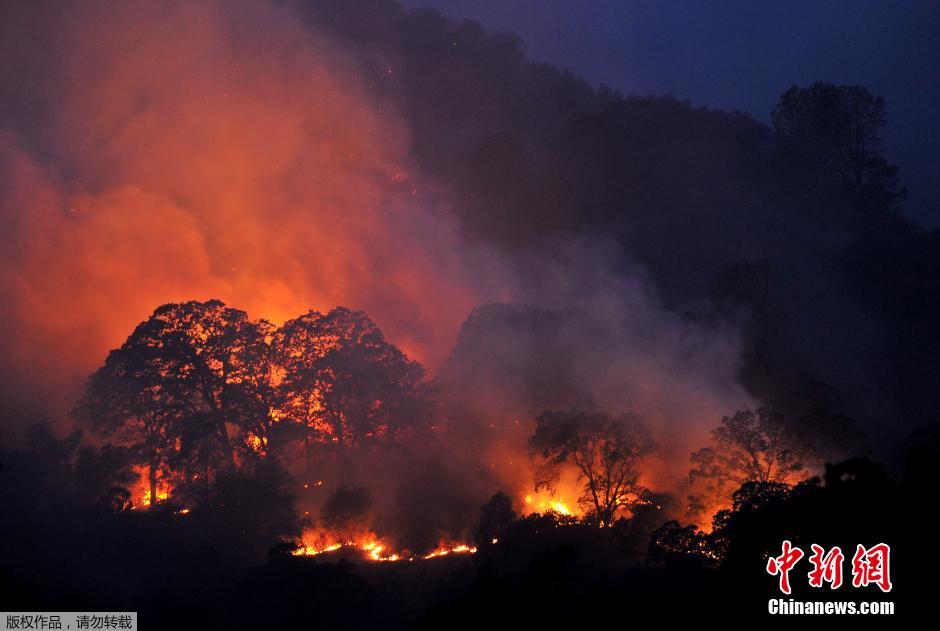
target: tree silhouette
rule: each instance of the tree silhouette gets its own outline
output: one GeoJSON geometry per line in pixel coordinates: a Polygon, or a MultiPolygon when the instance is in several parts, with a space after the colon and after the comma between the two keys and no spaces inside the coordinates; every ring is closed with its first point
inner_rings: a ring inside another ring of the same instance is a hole
{"type": "Polygon", "coordinates": [[[279,372],[277,391],[277,415],[302,429],[309,467],[311,445],[326,440],[340,445],[355,446],[369,439],[393,436],[408,426],[418,424],[428,414],[429,402],[426,395],[423,368],[385,340],[381,330],[362,312],[337,307],[326,314],[313,311],[287,322],[273,334],[272,348],[279,372]]]}
{"type": "Polygon", "coordinates": [[[165,305],[160,308],[132,334],[152,349],[161,384],[177,404],[182,406],[188,423],[202,424],[211,429],[222,458],[233,466],[235,452],[229,426],[248,434],[255,432],[262,434],[258,438],[265,440],[263,419],[268,415],[266,377],[270,370],[266,340],[271,328],[266,321],[252,322],[243,311],[225,306],[220,300],[165,305]]]}
{"type": "Polygon", "coordinates": [[[41,422],[28,427],[26,433],[26,448],[37,462],[37,471],[42,478],[36,481],[42,488],[42,492],[48,492],[51,496],[46,501],[55,501],[74,493],[78,482],[74,469],[74,463],[79,452],[84,434],[80,429],[74,430],[62,438],[56,438],[49,423],[41,422]]]}
{"type": "Polygon", "coordinates": [[[655,449],[655,444],[636,416],[628,415],[612,418],[602,414],[547,412],[537,418],[536,430],[529,442],[531,450],[538,460],[537,488],[551,488],[557,481],[561,465],[570,464],[575,466],[583,483],[583,494],[579,502],[590,509],[592,519],[597,526],[611,525],[618,509],[629,507],[641,499],[644,489],[638,482],[639,474],[638,466],[643,458],[655,449]]]}
{"type": "Polygon", "coordinates": [[[735,489],[748,482],[773,483],[794,483],[806,476],[802,457],[795,440],[788,432],[780,417],[764,407],[756,410],[739,411],[732,417],[723,417],[720,425],[711,432],[711,445],[694,452],[691,457],[690,482],[695,492],[691,497],[693,512],[700,512],[730,498],[735,489]]]}
{"type": "MultiPolygon", "coordinates": [[[[80,497],[108,507],[116,513],[132,507],[130,487],[139,477],[130,465],[135,460],[133,450],[108,443],[100,447],[84,445],[79,448],[73,466],[76,482],[76,490],[80,497]]],[[[152,506],[157,502],[151,488],[152,506]]]]}
{"type": "Polygon", "coordinates": [[[286,539],[295,539],[301,535],[302,521],[295,510],[294,481],[275,458],[259,458],[247,462],[238,469],[228,468],[221,471],[214,477],[208,490],[186,518],[192,521],[192,527],[204,533],[213,545],[225,550],[228,557],[244,558],[254,562],[264,558],[272,546],[286,539]]]}
{"type": "Polygon", "coordinates": [[[171,461],[180,469],[207,473],[218,466],[234,466],[235,453],[229,427],[241,432],[244,439],[255,437],[263,446],[270,423],[270,366],[266,337],[271,329],[269,323],[249,321],[245,313],[215,300],[163,305],[134,330],[122,347],[111,352],[102,367],[91,376],[75,414],[98,431],[131,448],[137,462],[148,467],[151,496],[155,504],[157,479],[168,472],[171,461]]]}
{"type": "Polygon", "coordinates": [[[814,170],[848,199],[852,207],[860,211],[895,210],[906,195],[899,183],[897,167],[886,160],[880,131],[886,124],[885,99],[873,95],[862,86],[837,86],[823,82],[816,82],[807,88],[791,87],[782,95],[772,114],[772,123],[785,154],[814,170]]]}
{"type": "Polygon", "coordinates": [[[327,352],[329,341],[322,337],[320,323],[323,317],[319,312],[311,311],[304,315],[286,322],[274,333],[272,340],[272,354],[277,365],[276,414],[281,422],[280,431],[299,428],[302,433],[308,472],[311,466],[311,450],[314,443],[331,435],[334,428],[327,422],[324,395],[319,368],[319,362],[327,352]]]}
{"type": "Polygon", "coordinates": [[[73,413],[81,421],[88,423],[93,430],[128,447],[132,463],[147,467],[151,504],[151,508],[156,507],[158,479],[168,473],[168,462],[176,447],[176,434],[184,413],[183,405],[167,392],[162,383],[162,373],[156,366],[152,348],[133,334],[121,348],[110,353],[103,366],[90,377],[81,400],[73,413]]]}
{"type": "Polygon", "coordinates": [[[483,546],[493,543],[503,536],[510,524],[518,517],[512,507],[511,498],[501,491],[494,494],[480,509],[480,519],[475,534],[475,539],[478,546],[483,546]]]}
{"type": "Polygon", "coordinates": [[[678,521],[672,520],[665,523],[653,532],[650,541],[648,556],[651,561],[664,561],[689,560],[706,565],[714,565],[718,560],[713,550],[708,535],[700,530],[694,525],[682,525],[678,521]]]}

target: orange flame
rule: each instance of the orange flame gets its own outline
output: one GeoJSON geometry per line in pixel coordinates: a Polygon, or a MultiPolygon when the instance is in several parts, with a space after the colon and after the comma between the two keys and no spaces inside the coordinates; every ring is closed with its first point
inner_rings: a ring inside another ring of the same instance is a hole
{"type": "Polygon", "coordinates": [[[345,549],[359,552],[365,560],[381,562],[413,561],[417,558],[428,560],[454,554],[473,554],[477,552],[477,548],[465,543],[441,542],[435,549],[428,553],[417,557],[404,551],[394,551],[391,544],[372,533],[367,533],[358,537],[354,537],[343,539],[316,529],[310,529],[304,532],[300,547],[292,553],[296,556],[313,556],[345,549]]]}
{"type": "MultiPolygon", "coordinates": [[[[152,501],[147,468],[140,466],[133,469],[139,476],[137,482],[131,485],[129,489],[131,496],[131,508],[135,509],[139,507],[149,507],[152,501]]],[[[158,478],[157,491],[157,503],[162,502],[168,499],[172,489],[165,480],[158,478]]]]}
{"type": "Polygon", "coordinates": [[[571,506],[577,507],[576,503],[567,502],[555,496],[548,492],[543,491],[538,493],[525,495],[523,501],[526,514],[540,513],[551,511],[567,516],[575,516],[577,508],[572,509],[571,506]]]}
{"type": "Polygon", "coordinates": [[[477,548],[464,544],[460,544],[452,545],[442,544],[432,552],[422,557],[425,560],[445,556],[451,554],[473,554],[477,552],[477,548]]]}

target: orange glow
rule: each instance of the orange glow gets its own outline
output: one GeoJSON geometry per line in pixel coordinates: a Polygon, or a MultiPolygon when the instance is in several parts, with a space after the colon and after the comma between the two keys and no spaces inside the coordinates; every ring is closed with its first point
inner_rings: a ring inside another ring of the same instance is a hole
{"type": "MultiPolygon", "coordinates": [[[[16,273],[0,277],[6,304],[0,316],[16,345],[9,360],[60,414],[69,408],[85,377],[158,305],[176,300],[217,298],[277,324],[312,309],[327,310],[339,304],[367,311],[391,341],[432,369],[445,357],[466,314],[491,294],[480,286],[488,276],[464,264],[453,219],[436,204],[410,156],[410,132],[392,102],[379,103],[361,77],[362,50],[350,55],[315,36],[280,3],[240,0],[199,2],[130,0],[119,3],[86,3],[81,21],[55,17],[32,26],[55,32],[56,50],[43,47],[18,53],[42,55],[57,106],[47,122],[49,137],[56,138],[52,159],[11,134],[0,134],[0,208],[17,220],[4,222],[7,250],[18,260],[16,273]]],[[[394,85],[397,73],[383,79],[394,85]]]]}
{"type": "Polygon", "coordinates": [[[566,502],[547,491],[543,491],[535,494],[528,494],[524,497],[523,502],[526,510],[526,514],[541,513],[551,511],[568,516],[577,515],[570,506],[577,506],[577,504],[566,502]]]}
{"type": "Polygon", "coordinates": [[[364,559],[381,562],[402,560],[401,553],[391,552],[391,545],[371,532],[357,534],[343,537],[330,532],[313,528],[305,531],[302,538],[300,547],[294,551],[293,555],[313,556],[344,549],[355,550],[361,552],[364,559]]]}
{"type": "Polygon", "coordinates": [[[304,544],[292,554],[299,555],[306,555],[311,556],[333,551],[337,550],[343,547],[344,543],[334,543],[321,547],[314,545],[304,544]]]}
{"type": "MultiPolygon", "coordinates": [[[[315,529],[310,529],[304,532],[300,547],[292,553],[298,556],[314,556],[344,549],[359,552],[364,560],[380,562],[414,561],[416,557],[404,551],[395,551],[390,543],[372,533],[368,533],[339,540],[335,536],[323,531],[315,529]]],[[[477,548],[463,543],[442,542],[432,551],[417,558],[428,560],[454,554],[473,554],[477,552],[477,548]]]]}
{"type": "Polygon", "coordinates": [[[422,557],[427,560],[428,559],[436,558],[446,556],[450,554],[474,554],[477,552],[477,548],[464,544],[441,544],[433,551],[422,557]]]}
{"type": "MultiPolygon", "coordinates": [[[[15,51],[17,61],[36,54],[52,92],[36,100],[52,110],[42,121],[48,147],[26,130],[0,130],[0,211],[5,250],[16,267],[0,277],[0,321],[9,343],[1,360],[16,368],[16,386],[31,393],[22,399],[50,404],[49,417],[64,418],[86,378],[158,304],[214,298],[277,324],[313,309],[325,312],[338,305],[365,310],[391,342],[426,365],[430,376],[453,347],[460,325],[477,304],[523,298],[512,289],[522,279],[504,269],[496,254],[465,248],[447,205],[449,193],[421,173],[412,154],[411,131],[393,99],[401,72],[388,70],[379,91],[364,83],[362,69],[377,61],[364,49],[345,50],[310,31],[280,2],[240,0],[166,1],[87,2],[81,20],[36,14],[37,50],[15,51]]],[[[736,407],[695,373],[676,375],[674,349],[642,346],[623,364],[605,365],[598,354],[580,356],[579,362],[606,368],[593,373],[598,407],[618,411],[625,401],[641,412],[666,408],[667,434],[689,436],[677,419],[713,418],[736,407]],[[702,396],[670,396],[687,390],[702,396]]],[[[481,384],[466,396],[489,429],[477,463],[488,467],[489,492],[504,488],[522,514],[550,511],[580,518],[580,484],[564,476],[553,491],[534,492],[526,445],[535,412],[519,403],[512,389],[481,384]]],[[[377,561],[411,557],[374,536],[304,542],[301,554],[316,554],[351,546],[377,561]]],[[[173,490],[163,479],[154,499],[144,478],[131,490],[134,508],[169,499],[173,490]]],[[[706,375],[730,373],[723,347],[708,345],[706,375]]],[[[644,302],[630,305],[641,323],[662,321],[660,310],[644,302]]],[[[268,449],[258,435],[239,436],[256,455],[268,449]]],[[[466,544],[448,544],[430,554],[471,552],[466,544]]],[[[671,459],[650,487],[681,470],[671,459]]],[[[436,418],[431,432],[447,441],[447,420],[436,418]]],[[[668,323],[655,337],[677,337],[668,323]]],[[[302,488],[321,487],[322,480],[307,479],[302,488]]],[[[685,463],[689,449],[671,447],[685,463]]],[[[573,377],[582,370],[572,361],[573,377]]]]}
{"type": "Polygon", "coordinates": [[[383,553],[387,546],[377,542],[367,542],[359,547],[364,551],[368,552],[371,559],[375,561],[398,561],[401,557],[397,554],[393,553],[384,557],[383,553]]]}
{"type": "Polygon", "coordinates": [[[264,441],[259,437],[253,434],[248,434],[246,438],[246,443],[250,449],[254,452],[259,455],[264,455],[265,450],[264,445],[264,441]]]}
{"type": "MultiPolygon", "coordinates": [[[[148,468],[142,467],[134,467],[134,471],[139,475],[138,481],[131,485],[129,489],[131,496],[130,498],[132,510],[141,507],[149,507],[151,504],[151,493],[149,483],[148,468]]],[[[170,495],[171,489],[164,479],[158,478],[157,491],[157,502],[159,503],[168,499],[170,495]]]]}
{"type": "MultiPolygon", "coordinates": [[[[169,498],[169,492],[166,490],[162,490],[158,489],[157,494],[157,502],[161,502],[169,498]]],[[[149,489],[144,493],[144,495],[141,500],[142,505],[147,506],[151,505],[151,493],[149,489]]]]}
{"type": "MultiPolygon", "coordinates": [[[[36,54],[54,92],[39,100],[52,110],[42,123],[53,146],[43,147],[40,139],[0,129],[0,214],[6,251],[17,267],[0,276],[0,323],[6,334],[5,358],[29,401],[48,402],[50,417],[64,419],[87,376],[159,305],[169,302],[214,298],[277,324],[314,309],[324,312],[338,305],[365,310],[392,343],[424,364],[430,377],[454,346],[460,325],[477,304],[523,298],[512,289],[522,278],[504,268],[496,254],[466,248],[447,205],[450,193],[422,174],[412,153],[411,131],[392,98],[404,73],[386,66],[381,91],[364,83],[362,69],[375,61],[365,49],[346,50],[309,30],[279,2],[243,0],[167,1],[128,0],[118,3],[89,1],[82,19],[36,17],[37,42],[55,42],[54,50],[16,51],[17,61],[36,54]]],[[[570,470],[549,490],[534,491],[527,446],[535,413],[519,402],[513,388],[480,383],[461,405],[487,421],[480,454],[455,454],[487,467],[487,492],[505,489],[519,514],[553,512],[582,518],[581,485],[570,470]]],[[[642,346],[624,364],[606,365],[598,353],[577,358],[592,369],[598,407],[618,411],[626,400],[640,412],[667,408],[662,434],[692,436],[676,419],[713,418],[737,406],[694,373],[676,375],[674,349],[642,346]],[[703,397],[670,396],[687,390],[703,397]]],[[[442,542],[434,551],[404,551],[374,533],[352,536],[305,532],[298,554],[313,555],[349,548],[376,562],[475,553],[466,543],[442,542]]],[[[152,499],[145,468],[130,492],[134,509],[171,499],[174,488],[162,478],[152,499]]],[[[686,475],[674,457],[647,479],[652,488],[676,487],[669,475],[686,475]]],[[[309,468],[303,486],[307,502],[342,484],[331,477],[326,489],[309,468]]],[[[702,374],[727,374],[723,347],[715,347],[702,374]]],[[[260,435],[238,433],[239,444],[264,457],[269,447],[260,435]]],[[[661,321],[661,310],[643,303],[629,306],[643,313],[637,323],[661,321]]],[[[430,430],[442,441],[449,441],[447,419],[436,419],[430,430]]],[[[342,443],[330,425],[323,425],[324,442],[342,443]]],[[[688,448],[670,447],[687,464],[688,448]]],[[[308,406],[318,413],[323,403],[315,396],[308,406]]],[[[573,377],[581,374],[580,364],[571,361],[573,377]]],[[[657,338],[674,331],[667,324],[657,338]]]]}
{"type": "Polygon", "coordinates": [[[521,500],[520,512],[525,515],[536,513],[554,512],[564,516],[583,517],[584,511],[578,500],[583,491],[582,484],[574,467],[566,466],[560,472],[558,478],[550,488],[541,488],[536,491],[532,489],[532,478],[525,479],[524,483],[527,489],[521,500]]]}
{"type": "Polygon", "coordinates": [[[732,508],[732,503],[731,498],[726,498],[722,501],[717,501],[708,506],[693,516],[693,521],[695,521],[699,529],[706,533],[711,533],[713,529],[713,518],[719,511],[732,508]]]}

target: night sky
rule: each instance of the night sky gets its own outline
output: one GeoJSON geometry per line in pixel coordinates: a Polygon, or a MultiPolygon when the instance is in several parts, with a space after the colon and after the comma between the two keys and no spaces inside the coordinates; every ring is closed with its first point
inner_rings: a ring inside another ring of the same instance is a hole
{"type": "Polygon", "coordinates": [[[862,84],[886,99],[889,118],[887,134],[889,158],[900,166],[902,179],[909,192],[905,213],[927,227],[940,227],[940,148],[936,115],[940,105],[940,2],[925,0],[890,2],[876,0],[759,2],[751,0],[675,0],[667,3],[635,0],[402,0],[406,8],[431,6],[452,17],[476,19],[489,29],[513,31],[525,41],[530,58],[570,69],[596,85],[604,83],[627,94],[670,94],[702,106],[745,111],[766,122],[779,94],[792,84],[804,86],[818,79],[840,84],[862,84]]]}

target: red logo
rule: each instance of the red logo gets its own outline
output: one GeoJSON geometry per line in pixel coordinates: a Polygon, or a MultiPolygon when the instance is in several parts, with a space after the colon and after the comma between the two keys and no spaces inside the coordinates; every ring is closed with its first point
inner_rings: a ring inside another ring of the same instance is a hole
{"type": "Polygon", "coordinates": [[[792,547],[790,540],[784,540],[782,546],[782,554],[778,557],[772,557],[768,559],[767,566],[767,572],[772,575],[779,575],[779,588],[785,594],[791,594],[789,578],[789,572],[793,567],[804,555],[803,551],[797,547],[792,547]]]}
{"type": "Polygon", "coordinates": [[[892,588],[890,577],[890,547],[886,544],[880,543],[867,549],[859,544],[852,560],[853,587],[864,587],[874,583],[884,592],[889,592],[892,588]]]}
{"type": "Polygon", "coordinates": [[[844,555],[838,546],[832,548],[829,552],[824,554],[825,549],[816,544],[812,544],[810,549],[814,552],[808,559],[814,568],[808,573],[810,587],[822,588],[823,583],[829,583],[831,589],[838,589],[842,584],[842,564],[844,560],[844,555]]]}
{"type": "MultiPolygon", "coordinates": [[[[884,592],[890,592],[893,588],[890,578],[890,545],[880,543],[868,548],[859,544],[852,560],[852,586],[858,588],[874,584],[884,592]]],[[[827,582],[831,589],[838,589],[843,584],[843,565],[845,557],[840,547],[836,546],[827,551],[821,546],[814,543],[811,547],[812,554],[808,558],[812,568],[807,575],[810,587],[821,588],[827,582]]],[[[802,549],[793,545],[789,540],[783,540],[782,545],[782,552],[780,556],[768,558],[766,569],[769,575],[779,576],[779,588],[782,593],[791,594],[789,572],[805,555],[802,549]]]]}

